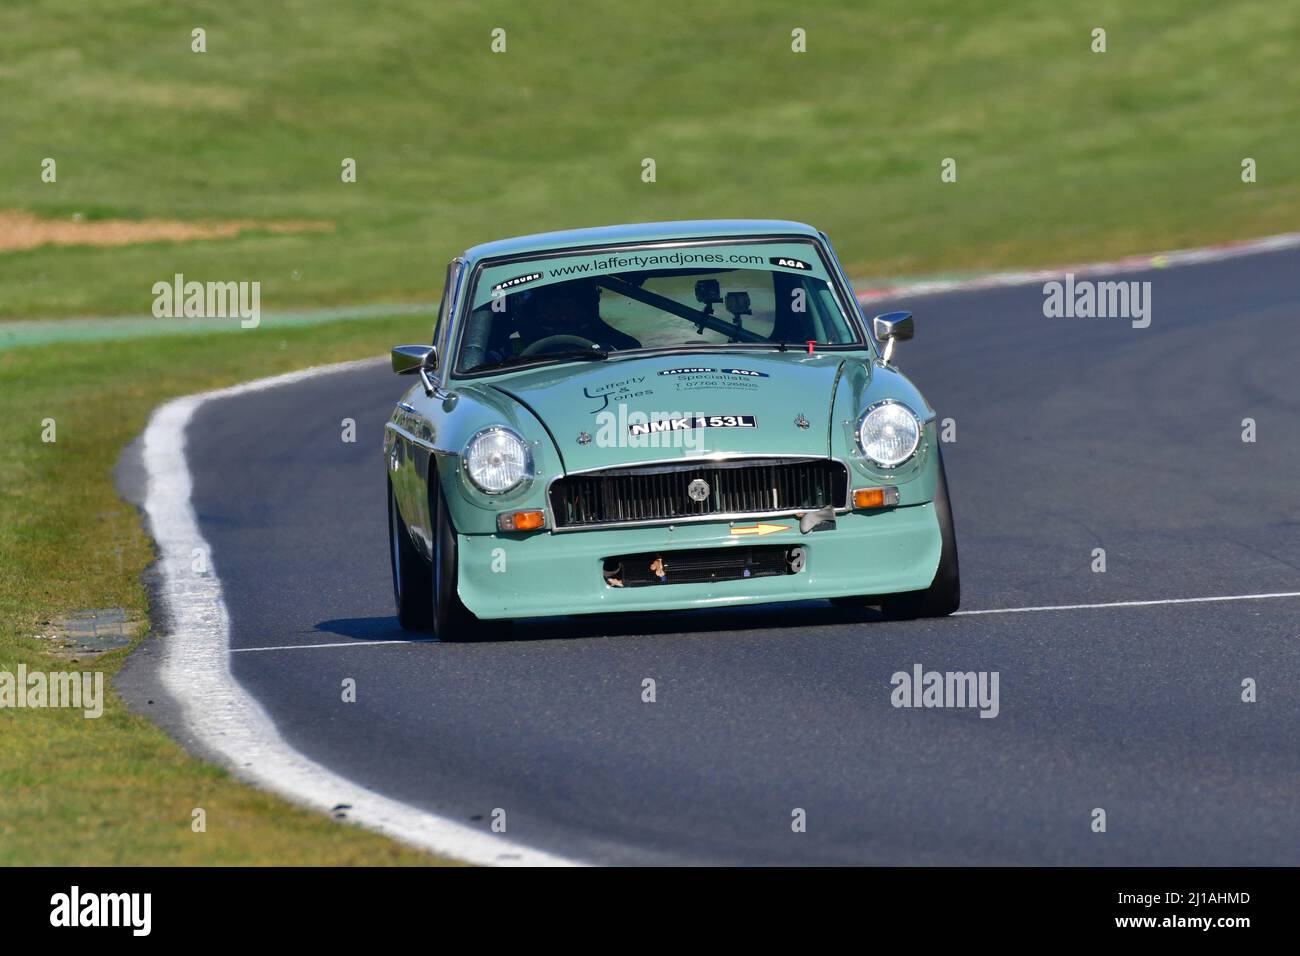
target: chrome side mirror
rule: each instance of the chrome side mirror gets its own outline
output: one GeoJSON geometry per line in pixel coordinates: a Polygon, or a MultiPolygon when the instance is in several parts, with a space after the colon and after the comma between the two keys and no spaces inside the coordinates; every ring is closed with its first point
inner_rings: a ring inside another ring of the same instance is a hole
{"type": "Polygon", "coordinates": [[[392,370],[397,374],[418,373],[427,395],[432,396],[434,392],[434,387],[427,373],[437,369],[437,351],[432,345],[401,345],[393,348],[391,353],[392,370]]]}
{"type": "Polygon", "coordinates": [[[914,321],[910,312],[898,311],[875,316],[872,321],[873,333],[878,341],[884,342],[884,349],[881,359],[887,365],[892,359],[895,343],[912,339],[914,335],[914,321]]]}

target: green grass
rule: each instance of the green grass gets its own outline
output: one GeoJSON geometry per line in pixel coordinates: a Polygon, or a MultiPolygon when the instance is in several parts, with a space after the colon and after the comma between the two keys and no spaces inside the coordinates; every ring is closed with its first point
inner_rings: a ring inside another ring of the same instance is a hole
{"type": "Polygon", "coordinates": [[[671,0],[612,9],[605,3],[523,4],[510,0],[392,0],[367,4],[328,0],[208,0],[180,5],[138,0],[11,0],[0,8],[0,204],[52,216],[307,219],[335,223],[335,232],[115,248],[49,248],[0,255],[0,317],[147,313],[152,283],[179,270],[191,278],[262,280],[264,308],[430,298],[446,259],[472,242],[536,230],[666,218],[745,216],[799,218],[827,228],[856,276],[1062,263],[1293,230],[1299,222],[1300,6],[1268,0],[1088,3],[896,0],[865,4],[760,0],[740,5],[671,0]],[[1259,183],[1241,184],[1240,161],[1248,155],[1259,163],[1259,183]],[[40,183],[40,160],[57,158],[59,182],[40,183]],[[943,157],[958,159],[958,183],[938,180],[943,157]],[[208,53],[190,53],[190,30],[207,29],[208,53]],[[357,184],[339,181],[344,156],[360,164],[357,184]],[[1090,52],[1092,28],[1108,30],[1108,53],[1090,52]],[[490,30],[507,30],[507,53],[490,53],[490,30]],[[789,51],[793,27],[807,30],[807,54],[789,51]],[[656,159],[658,182],[641,182],[642,157],[656,159]]]}
{"type": "MultiPolygon", "coordinates": [[[[45,622],[84,608],[122,607],[138,620],[148,613],[141,575],[154,555],[136,511],[116,496],[110,473],[122,447],[142,430],[152,407],[170,397],[313,364],[379,352],[396,339],[427,337],[427,320],[343,322],[309,329],[108,343],[74,350],[60,345],[0,352],[0,386],[5,412],[0,421],[0,612],[0,670],[105,671],[109,682],[122,663],[126,650],[72,663],[33,635],[49,631],[45,622]],[[56,442],[41,442],[42,421],[56,419],[56,442]]],[[[296,808],[235,781],[227,773],[188,756],[151,722],[131,712],[111,693],[102,718],[88,719],[73,710],[0,708],[0,864],[413,864],[442,862],[372,834],[296,808]],[[191,810],[206,810],[207,832],[191,832],[191,810]]]]}

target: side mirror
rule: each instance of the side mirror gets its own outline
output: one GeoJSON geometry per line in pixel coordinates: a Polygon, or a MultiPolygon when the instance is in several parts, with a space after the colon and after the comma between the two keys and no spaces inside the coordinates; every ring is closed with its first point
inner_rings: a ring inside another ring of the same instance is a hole
{"type": "Polygon", "coordinates": [[[434,386],[427,374],[437,368],[437,358],[436,349],[430,345],[401,345],[393,348],[391,353],[392,370],[397,374],[407,374],[415,372],[419,374],[427,395],[434,395],[434,386]]]}
{"type": "Polygon", "coordinates": [[[436,352],[433,346],[427,345],[401,345],[393,348],[391,353],[392,369],[397,374],[406,374],[418,371],[421,367],[429,370],[436,369],[436,352]]]}
{"type": "Polygon", "coordinates": [[[912,339],[914,335],[914,321],[910,312],[898,311],[875,316],[872,321],[873,332],[877,340],[885,343],[882,361],[887,364],[891,361],[895,343],[912,339]]]}

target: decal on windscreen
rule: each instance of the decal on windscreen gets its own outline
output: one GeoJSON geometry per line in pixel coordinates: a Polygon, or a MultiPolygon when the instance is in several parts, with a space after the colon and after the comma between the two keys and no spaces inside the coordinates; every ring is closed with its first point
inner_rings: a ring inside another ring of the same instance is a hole
{"type": "Polygon", "coordinates": [[[508,279],[496,284],[491,287],[491,292],[494,294],[541,278],[543,273],[537,272],[533,272],[508,279]]]}
{"type": "MultiPolygon", "coordinates": [[[[795,273],[829,283],[832,275],[819,257],[813,240],[746,241],[737,236],[737,241],[682,248],[661,248],[650,242],[634,245],[625,251],[606,250],[589,253],[559,250],[545,256],[521,261],[498,262],[488,259],[470,297],[472,308],[477,310],[492,300],[525,288],[534,290],[558,283],[584,279],[602,284],[609,279],[621,279],[639,286],[645,278],[664,278],[681,269],[700,270],[700,275],[740,273],[740,289],[757,277],[745,276],[745,272],[776,274],[795,273]],[[522,275],[514,271],[521,268],[533,270],[522,275]],[[628,272],[645,274],[630,277],[628,272]]],[[[605,291],[622,293],[623,286],[605,291]]]]}
{"type": "Polygon", "coordinates": [[[631,423],[628,426],[629,435],[635,437],[667,432],[672,432],[708,428],[745,428],[756,427],[756,415],[689,415],[688,416],[672,417],[645,422],[631,423]]]}

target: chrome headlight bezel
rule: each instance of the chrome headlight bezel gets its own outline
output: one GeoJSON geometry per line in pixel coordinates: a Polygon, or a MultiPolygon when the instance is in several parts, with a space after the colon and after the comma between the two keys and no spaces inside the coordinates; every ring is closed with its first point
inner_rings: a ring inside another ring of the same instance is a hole
{"type": "Polygon", "coordinates": [[[485,494],[495,497],[508,494],[525,486],[531,481],[534,475],[534,466],[532,452],[529,442],[513,429],[503,425],[493,425],[479,430],[467,441],[461,453],[462,470],[469,483],[477,490],[485,494]],[[517,443],[522,461],[521,471],[517,479],[507,486],[497,488],[489,487],[481,480],[483,473],[476,474],[471,462],[471,451],[481,440],[494,435],[500,435],[517,443]]]}
{"type": "Polygon", "coordinates": [[[906,403],[890,398],[875,402],[865,408],[857,420],[854,435],[858,450],[870,464],[879,469],[892,472],[904,466],[915,457],[920,449],[924,435],[924,423],[920,416],[906,403]],[[895,406],[903,411],[911,418],[915,431],[915,437],[907,454],[903,457],[882,461],[871,454],[863,435],[863,429],[869,417],[875,412],[886,406],[895,406]]]}

